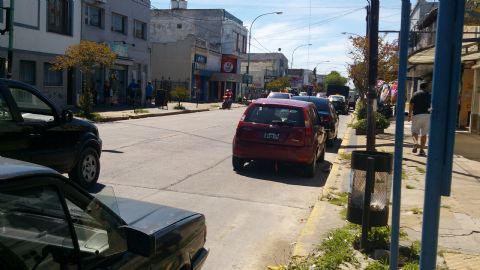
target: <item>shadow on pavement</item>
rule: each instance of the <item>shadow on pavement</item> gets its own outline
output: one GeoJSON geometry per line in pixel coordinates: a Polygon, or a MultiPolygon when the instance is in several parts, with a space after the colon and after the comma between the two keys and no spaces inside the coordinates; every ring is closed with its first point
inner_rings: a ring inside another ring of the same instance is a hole
{"type": "Polygon", "coordinates": [[[343,140],[341,139],[336,139],[333,144],[332,146],[328,147],[326,147],[326,152],[329,153],[338,153],[338,149],[339,150],[343,140]]]}
{"type": "Polygon", "coordinates": [[[253,181],[258,180],[263,180],[277,182],[291,185],[295,185],[317,187],[323,187],[329,174],[332,163],[325,161],[317,163],[317,168],[315,176],[311,178],[304,177],[300,166],[296,164],[286,164],[278,163],[276,170],[274,162],[258,161],[253,161],[246,164],[245,169],[236,173],[241,175],[247,177],[253,181]]]}

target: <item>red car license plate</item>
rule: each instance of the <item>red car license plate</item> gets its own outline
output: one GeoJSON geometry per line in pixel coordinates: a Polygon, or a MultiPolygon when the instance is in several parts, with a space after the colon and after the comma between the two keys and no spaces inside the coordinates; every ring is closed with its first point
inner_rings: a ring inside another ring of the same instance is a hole
{"type": "Polygon", "coordinates": [[[269,140],[275,140],[275,141],[279,140],[280,134],[278,133],[267,132],[265,133],[264,134],[264,139],[269,140]]]}

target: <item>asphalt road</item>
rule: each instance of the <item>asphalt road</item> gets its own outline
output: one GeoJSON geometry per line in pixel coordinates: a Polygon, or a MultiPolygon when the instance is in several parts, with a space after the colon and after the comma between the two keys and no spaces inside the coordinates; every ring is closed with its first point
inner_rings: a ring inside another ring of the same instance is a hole
{"type": "MultiPolygon", "coordinates": [[[[322,187],[328,175],[328,169],[334,159],[340,140],[335,147],[328,149],[325,162],[320,163],[315,177],[311,179],[302,177],[294,166],[280,167],[277,173],[271,164],[254,164],[239,175],[231,169],[231,144],[237,123],[244,108],[227,111],[220,110],[191,114],[149,118],[98,124],[100,135],[103,141],[102,165],[98,190],[108,191],[113,189],[116,196],[182,208],[202,213],[206,216],[208,231],[206,247],[210,248],[210,254],[203,269],[265,269],[265,265],[287,262],[292,246],[304,224],[316,199],[320,196],[322,187]]],[[[342,116],[338,138],[342,138],[345,130],[347,116],[342,116]]]]}

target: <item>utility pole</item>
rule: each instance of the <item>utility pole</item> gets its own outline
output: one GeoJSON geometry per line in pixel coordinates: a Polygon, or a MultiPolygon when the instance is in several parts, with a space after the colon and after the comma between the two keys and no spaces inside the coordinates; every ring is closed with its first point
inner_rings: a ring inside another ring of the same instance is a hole
{"type": "Polygon", "coordinates": [[[7,61],[8,61],[7,66],[7,77],[9,80],[12,76],[13,53],[13,32],[14,26],[13,28],[14,20],[14,0],[10,0],[10,10],[9,14],[6,14],[9,16],[8,20],[10,21],[9,28],[9,43],[7,61]]]}
{"type": "Polygon", "coordinates": [[[374,102],[376,102],[377,95],[376,92],[377,72],[378,58],[378,36],[379,14],[379,0],[371,0],[368,25],[368,46],[369,51],[368,70],[368,78],[367,109],[367,151],[375,151],[375,119],[374,102]]]}

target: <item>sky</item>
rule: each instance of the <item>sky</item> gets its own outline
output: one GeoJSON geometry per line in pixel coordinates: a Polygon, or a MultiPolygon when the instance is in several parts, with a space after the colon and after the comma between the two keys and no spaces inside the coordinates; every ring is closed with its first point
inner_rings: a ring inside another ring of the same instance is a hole
{"type": "MultiPolygon", "coordinates": [[[[243,25],[249,29],[251,23],[257,16],[265,13],[281,11],[282,15],[266,15],[256,20],[252,27],[251,53],[277,52],[280,47],[282,53],[288,58],[290,67],[292,60],[293,51],[293,68],[313,69],[317,66],[317,74],[326,74],[333,70],[339,71],[342,75],[347,76],[346,63],[350,61],[347,53],[350,46],[348,37],[352,35],[365,35],[366,27],[365,17],[367,1],[361,0],[272,0],[188,0],[188,9],[224,9],[243,21],[243,25]],[[341,34],[347,32],[353,34],[341,34]]],[[[400,30],[401,0],[380,0],[380,15],[379,30],[400,30]]],[[[151,0],[153,8],[170,9],[170,0],[151,0]]],[[[397,34],[388,34],[386,38],[390,40],[397,38],[397,34]]],[[[411,1],[413,6],[416,1],[411,1]]]]}

